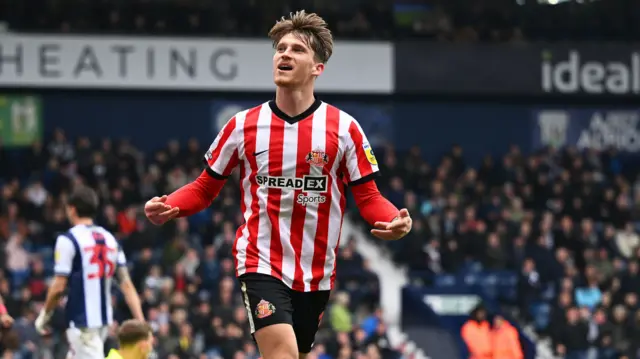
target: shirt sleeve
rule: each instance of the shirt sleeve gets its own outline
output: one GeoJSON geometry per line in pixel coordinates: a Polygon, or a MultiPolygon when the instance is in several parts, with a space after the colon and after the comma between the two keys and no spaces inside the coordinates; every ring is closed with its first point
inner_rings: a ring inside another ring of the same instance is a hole
{"type": "Polygon", "coordinates": [[[226,123],[213,142],[205,155],[204,160],[207,165],[207,170],[214,178],[224,179],[231,175],[233,171],[238,164],[238,141],[236,133],[236,118],[234,117],[226,123]]]}
{"type": "Polygon", "coordinates": [[[67,276],[71,273],[73,262],[74,256],[76,255],[76,251],[75,247],[70,238],[63,235],[59,235],[56,241],[54,259],[55,263],[54,267],[54,271],[56,275],[60,275],[67,276]]]}
{"type": "Polygon", "coordinates": [[[374,177],[373,175],[378,174],[379,169],[377,160],[364,132],[358,122],[354,118],[351,122],[348,129],[348,133],[346,141],[346,146],[343,175],[347,183],[351,185],[362,183],[374,177]]]}

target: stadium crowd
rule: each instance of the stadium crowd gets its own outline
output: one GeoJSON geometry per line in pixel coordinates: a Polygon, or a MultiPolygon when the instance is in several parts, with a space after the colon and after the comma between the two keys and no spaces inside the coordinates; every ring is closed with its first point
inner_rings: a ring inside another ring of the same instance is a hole
{"type": "MultiPolygon", "coordinates": [[[[514,145],[501,159],[488,156],[478,168],[466,164],[462,146],[455,146],[436,164],[423,161],[418,146],[403,154],[389,147],[377,151],[383,176],[377,181],[385,196],[397,206],[409,208],[414,219],[414,230],[401,242],[386,242],[392,257],[426,283],[435,283],[438,276],[462,271],[519,273],[514,297],[498,297],[502,304],[518,306],[522,320],[533,324],[540,335],[550,337],[557,354],[581,359],[590,351],[598,352],[598,358],[636,358],[640,347],[640,310],[638,299],[640,284],[640,237],[638,233],[640,182],[635,171],[616,150],[604,151],[547,148],[526,156],[514,145]]],[[[52,336],[40,338],[32,327],[52,274],[52,245],[57,233],[68,229],[62,205],[71,187],[86,183],[99,190],[103,207],[98,222],[117,235],[129,259],[133,279],[143,299],[145,314],[155,330],[159,358],[258,358],[247,328],[246,314],[234,276],[231,248],[240,221],[237,181],[230,180],[211,208],[199,214],[158,228],[149,224],[139,210],[144,199],[180,187],[200,174],[202,147],[193,139],[184,146],[174,140],[156,153],[144,154],[127,141],[67,139],[62,131],[56,131],[50,142],[19,151],[0,148],[0,259],[0,294],[17,320],[13,330],[2,334],[2,346],[15,354],[14,358],[55,358],[64,355],[67,348],[60,336],[65,325],[59,312],[52,336]]],[[[346,241],[338,265],[338,286],[324,320],[312,358],[396,358],[400,355],[389,347],[378,306],[379,288],[377,276],[367,269],[369,265],[354,249],[352,241],[346,241]]],[[[121,298],[115,295],[118,322],[129,316],[121,298]]]]}
{"type": "MultiPolygon", "coordinates": [[[[16,319],[13,331],[2,333],[1,346],[16,359],[44,359],[65,357],[67,348],[62,334],[66,326],[61,311],[54,316],[52,336],[40,337],[36,332],[33,323],[42,304],[53,269],[52,247],[57,233],[68,230],[63,204],[70,190],[78,184],[87,184],[97,189],[101,198],[102,210],[97,222],[117,235],[128,258],[133,280],[141,296],[145,315],[155,331],[158,358],[183,359],[198,358],[257,358],[258,354],[249,332],[247,316],[236,280],[231,251],[237,226],[243,219],[239,210],[237,181],[230,180],[211,208],[187,219],[179,219],[160,227],[152,226],[140,211],[144,200],[160,193],[169,193],[193,179],[202,171],[203,150],[195,139],[183,147],[176,141],[170,141],[167,147],[152,154],[141,153],[131,143],[87,138],[69,139],[59,129],[47,144],[36,143],[28,150],[9,150],[0,146],[0,290],[9,311],[16,319]]],[[[353,248],[353,242],[346,241],[338,262],[337,289],[327,310],[311,358],[396,358],[400,355],[390,348],[378,306],[379,286],[377,276],[367,269],[369,265],[353,248]]],[[[129,318],[128,310],[120,295],[114,295],[116,322],[129,318]]],[[[107,350],[114,345],[115,322],[107,350]]]]}
{"type": "Polygon", "coordinates": [[[439,163],[429,164],[422,160],[417,146],[407,154],[396,153],[392,148],[378,152],[384,176],[381,186],[387,197],[397,206],[410,208],[414,221],[414,229],[400,244],[387,243],[397,262],[407,266],[426,283],[435,283],[447,273],[494,273],[504,271],[518,273],[516,293],[511,300],[497,296],[506,305],[517,305],[523,320],[534,324],[540,335],[551,337],[556,354],[570,358],[585,358],[590,351],[598,352],[598,358],[638,358],[640,354],[640,309],[638,297],[640,288],[640,221],[640,180],[636,166],[626,164],[626,158],[614,150],[604,151],[548,148],[526,156],[515,145],[501,158],[487,157],[477,169],[466,165],[462,147],[456,145],[439,163]]]}
{"type": "Polygon", "coordinates": [[[140,0],[131,1],[43,0],[1,0],[0,5],[0,22],[7,22],[12,30],[43,32],[158,35],[245,37],[264,36],[275,20],[284,14],[300,9],[318,12],[325,18],[338,38],[379,39],[402,38],[418,38],[449,42],[502,42],[582,40],[632,40],[640,36],[640,3],[632,0],[603,1],[583,0],[558,1],[553,7],[543,1],[519,0],[475,0],[471,4],[465,0],[336,0],[328,1],[306,0],[274,0],[268,1],[246,0],[223,1],[197,0],[174,0],[162,1],[140,0]]]}

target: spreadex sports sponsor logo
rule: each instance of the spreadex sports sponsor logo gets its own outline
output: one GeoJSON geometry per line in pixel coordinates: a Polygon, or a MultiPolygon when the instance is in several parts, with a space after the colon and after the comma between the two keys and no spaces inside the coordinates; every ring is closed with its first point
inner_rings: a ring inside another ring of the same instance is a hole
{"type": "Polygon", "coordinates": [[[308,175],[301,178],[281,177],[273,176],[257,175],[256,180],[259,185],[274,188],[288,189],[301,190],[305,192],[310,192],[323,193],[327,191],[327,176],[310,176],[308,175]]]}
{"type": "Polygon", "coordinates": [[[321,204],[326,202],[326,197],[321,195],[315,194],[307,194],[301,193],[296,197],[296,202],[302,205],[302,206],[306,206],[308,204],[321,204]]]}
{"type": "Polygon", "coordinates": [[[301,178],[282,177],[274,176],[257,175],[256,180],[257,184],[264,187],[285,189],[300,190],[307,193],[301,193],[297,195],[296,202],[301,205],[305,206],[308,204],[325,203],[327,198],[319,193],[327,193],[328,181],[327,176],[305,176],[301,178]]]}

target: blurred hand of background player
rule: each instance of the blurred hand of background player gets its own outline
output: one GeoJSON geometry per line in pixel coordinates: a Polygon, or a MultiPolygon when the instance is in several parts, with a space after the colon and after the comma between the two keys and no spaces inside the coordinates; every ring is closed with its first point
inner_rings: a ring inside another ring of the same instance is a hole
{"type": "Polygon", "coordinates": [[[0,326],[4,328],[8,328],[11,327],[14,321],[12,317],[8,314],[3,314],[1,315],[0,316],[0,326]]]}
{"type": "Polygon", "coordinates": [[[145,203],[144,211],[146,216],[153,224],[157,225],[161,225],[174,218],[178,215],[180,210],[176,207],[172,207],[165,203],[167,199],[167,195],[160,197],[154,197],[145,203]]]}
{"type": "Polygon", "coordinates": [[[42,335],[46,335],[50,332],[48,328],[47,327],[52,314],[53,313],[48,313],[43,310],[42,310],[36,319],[34,324],[36,329],[38,333],[42,335]]]}
{"type": "Polygon", "coordinates": [[[407,209],[401,209],[399,215],[395,219],[390,222],[376,222],[374,225],[375,229],[371,229],[371,233],[378,238],[385,240],[396,240],[401,238],[408,234],[412,227],[412,220],[407,209]]]}

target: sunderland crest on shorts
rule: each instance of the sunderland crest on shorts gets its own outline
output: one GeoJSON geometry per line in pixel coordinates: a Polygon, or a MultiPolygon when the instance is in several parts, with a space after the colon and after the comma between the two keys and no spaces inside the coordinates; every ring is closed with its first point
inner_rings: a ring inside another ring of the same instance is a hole
{"type": "Polygon", "coordinates": [[[322,167],[327,164],[328,164],[329,160],[329,156],[323,151],[319,149],[317,149],[308,153],[306,157],[305,158],[306,162],[310,164],[318,167],[322,167]]]}
{"type": "Polygon", "coordinates": [[[257,318],[262,319],[267,317],[273,314],[276,310],[275,306],[271,303],[263,299],[257,304],[256,309],[255,313],[257,318]]]}

